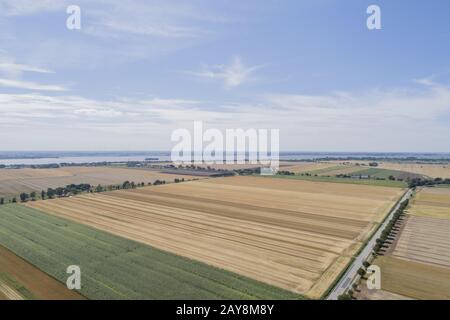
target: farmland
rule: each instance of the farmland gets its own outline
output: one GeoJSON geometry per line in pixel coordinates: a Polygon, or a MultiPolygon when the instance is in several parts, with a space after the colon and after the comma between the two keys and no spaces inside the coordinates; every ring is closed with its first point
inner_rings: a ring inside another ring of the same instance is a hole
{"type": "Polygon", "coordinates": [[[191,176],[186,176],[160,173],[156,171],[150,171],[115,167],[63,167],[65,168],[45,169],[33,169],[29,168],[23,169],[0,169],[0,197],[7,197],[16,196],[22,192],[29,192],[34,191],[39,192],[48,188],[62,187],[71,184],[87,183],[93,185],[108,185],[121,183],[127,180],[142,183],[153,182],[158,179],[161,180],[172,181],[176,178],[180,178],[191,179],[191,176]]]}
{"type": "Polygon", "coordinates": [[[399,235],[384,256],[375,258],[374,264],[380,266],[382,274],[382,290],[414,299],[450,299],[450,189],[442,188],[423,188],[418,191],[409,208],[406,217],[402,223],[399,235]]]}
{"type": "Polygon", "coordinates": [[[49,276],[2,246],[0,246],[0,295],[3,291],[4,298],[21,300],[26,299],[63,300],[83,299],[85,298],[74,291],[68,290],[64,284],[49,276]]]}
{"type": "Polygon", "coordinates": [[[417,299],[450,299],[450,268],[446,268],[417,262],[404,260],[389,256],[377,258],[375,264],[379,266],[381,270],[381,286],[384,291],[391,292],[406,297],[417,299]]]}
{"type": "Polygon", "coordinates": [[[351,172],[352,175],[366,175],[372,177],[370,178],[385,179],[389,179],[390,177],[394,177],[395,179],[399,179],[403,180],[417,178],[423,178],[423,176],[418,174],[413,173],[404,171],[387,169],[377,168],[368,168],[370,169],[356,170],[351,172]]]}
{"type": "Polygon", "coordinates": [[[386,169],[395,170],[405,171],[434,178],[440,177],[441,178],[450,178],[450,164],[431,164],[409,163],[384,162],[380,164],[380,168],[386,169]]]}
{"type": "Polygon", "coordinates": [[[409,211],[410,214],[417,216],[430,217],[446,219],[450,219],[450,188],[423,188],[417,194],[409,211]]]}
{"type": "Polygon", "coordinates": [[[371,178],[382,179],[389,179],[391,176],[397,179],[405,180],[409,178],[422,178],[423,175],[405,171],[406,170],[395,170],[389,169],[368,167],[367,165],[363,166],[354,164],[344,163],[346,164],[341,163],[336,166],[336,162],[333,166],[326,166],[325,168],[313,170],[308,172],[313,175],[324,176],[336,176],[340,175],[357,176],[370,176],[371,178]]]}
{"type": "MultiPolygon", "coordinates": [[[[41,270],[65,284],[67,277],[66,270],[69,265],[78,265],[81,269],[82,282],[81,295],[91,299],[298,299],[302,297],[292,293],[222,270],[208,266],[202,263],[183,258],[148,246],[70,221],[21,205],[0,205],[0,244],[41,270]]],[[[41,291],[48,285],[43,281],[41,291]]],[[[33,277],[35,281],[41,279],[33,277]]]]}
{"type": "Polygon", "coordinates": [[[77,197],[34,202],[27,204],[31,207],[170,252],[239,274],[272,285],[313,298],[321,297],[383,218],[402,193],[403,189],[359,185],[313,182],[298,180],[252,177],[233,177],[212,179],[131,190],[125,190],[99,194],[90,194],[77,197]]]}
{"type": "Polygon", "coordinates": [[[427,263],[450,268],[450,219],[441,219],[416,216],[413,215],[408,217],[399,239],[392,254],[395,257],[401,258],[414,261],[427,263]]]}
{"type": "MultiPolygon", "coordinates": [[[[388,161],[376,161],[378,164],[377,168],[382,169],[398,171],[406,172],[415,174],[419,176],[425,176],[431,178],[450,178],[450,163],[419,163],[403,161],[402,162],[388,161]]],[[[350,166],[358,164],[361,169],[364,169],[364,166],[369,166],[369,161],[362,161],[352,160],[345,163],[350,166]]],[[[342,164],[342,161],[333,161],[334,165],[342,164]]]]}
{"type": "Polygon", "coordinates": [[[292,171],[290,172],[299,173],[307,173],[314,172],[318,170],[328,170],[332,168],[336,168],[336,164],[332,163],[322,162],[296,162],[298,163],[281,162],[280,164],[281,170],[292,171]]]}
{"type": "Polygon", "coordinates": [[[264,178],[270,179],[275,177],[279,179],[294,180],[299,180],[315,182],[323,182],[345,184],[353,184],[360,185],[377,186],[386,187],[403,188],[407,188],[407,183],[403,181],[382,180],[372,179],[362,179],[342,178],[331,176],[313,176],[291,175],[279,175],[275,176],[264,176],[264,178]]]}

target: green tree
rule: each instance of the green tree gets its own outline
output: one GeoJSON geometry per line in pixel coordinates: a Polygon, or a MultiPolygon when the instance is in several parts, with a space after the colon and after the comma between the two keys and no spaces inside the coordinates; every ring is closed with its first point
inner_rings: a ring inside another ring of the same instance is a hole
{"type": "Polygon", "coordinates": [[[366,271],[362,268],[360,268],[357,272],[362,278],[366,273],[366,271]]]}
{"type": "Polygon", "coordinates": [[[62,197],[65,193],[65,189],[61,187],[57,187],[59,188],[56,188],[55,192],[58,197],[62,197]]]}
{"type": "Polygon", "coordinates": [[[12,199],[12,203],[16,203],[17,201],[16,197],[13,197],[12,199]]]}
{"type": "Polygon", "coordinates": [[[51,199],[53,199],[55,195],[55,190],[51,188],[48,188],[47,193],[47,197],[51,199]]]}
{"type": "Polygon", "coordinates": [[[36,200],[36,192],[34,191],[30,193],[30,197],[33,201],[36,200]]]}
{"type": "Polygon", "coordinates": [[[3,205],[4,203],[4,198],[0,198],[0,205],[3,205]]]}
{"type": "Polygon", "coordinates": [[[352,300],[351,296],[349,294],[345,293],[343,294],[342,294],[338,296],[338,300],[352,300]]]}
{"type": "Polygon", "coordinates": [[[21,202],[26,202],[28,200],[29,196],[27,193],[22,193],[21,192],[20,197],[21,202]]]}
{"type": "Polygon", "coordinates": [[[44,200],[46,196],[46,193],[43,189],[41,192],[41,199],[44,200]]]}

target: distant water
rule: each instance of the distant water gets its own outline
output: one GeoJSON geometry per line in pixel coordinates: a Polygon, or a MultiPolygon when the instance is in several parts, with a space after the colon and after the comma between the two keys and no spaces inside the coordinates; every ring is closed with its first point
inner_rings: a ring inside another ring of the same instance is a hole
{"type": "MultiPolygon", "coordinates": [[[[157,159],[160,161],[170,161],[170,151],[134,152],[124,152],[120,151],[114,152],[28,152],[22,152],[2,151],[0,154],[0,164],[7,165],[32,165],[49,164],[72,163],[114,162],[143,161],[148,158],[157,159]]],[[[310,160],[320,158],[337,158],[341,159],[350,158],[400,158],[405,159],[410,158],[427,159],[431,160],[436,159],[446,159],[450,160],[450,153],[365,153],[343,152],[280,152],[280,160],[310,160]]]]}
{"type": "Polygon", "coordinates": [[[0,152],[0,164],[7,165],[36,165],[49,164],[72,163],[78,164],[82,163],[105,162],[116,162],[139,161],[143,161],[148,158],[157,159],[161,161],[170,160],[170,152],[0,152]]]}

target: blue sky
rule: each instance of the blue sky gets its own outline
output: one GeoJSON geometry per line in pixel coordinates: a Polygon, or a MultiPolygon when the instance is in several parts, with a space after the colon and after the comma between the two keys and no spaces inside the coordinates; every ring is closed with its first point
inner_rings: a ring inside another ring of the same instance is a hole
{"type": "Polygon", "coordinates": [[[81,0],[77,1],[51,0],[0,0],[0,134],[3,150],[160,150],[172,148],[171,132],[178,128],[192,128],[193,121],[202,121],[210,128],[279,128],[281,150],[326,151],[450,151],[450,3],[446,1],[401,0],[393,1],[338,0],[294,1],[195,1],[81,0]],[[367,8],[371,3],[381,7],[382,29],[369,31],[366,26],[367,8]],[[81,9],[81,30],[66,29],[67,5],[78,4],[81,9]]]}

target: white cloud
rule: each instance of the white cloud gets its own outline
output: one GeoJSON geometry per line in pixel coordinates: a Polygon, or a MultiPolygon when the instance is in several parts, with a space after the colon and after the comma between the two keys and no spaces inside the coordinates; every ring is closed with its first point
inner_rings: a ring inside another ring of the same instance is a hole
{"type": "Polygon", "coordinates": [[[19,78],[24,72],[45,73],[54,73],[53,71],[46,69],[32,66],[28,65],[18,64],[10,62],[1,62],[0,60],[0,73],[5,75],[9,78],[19,78]]]}
{"type": "Polygon", "coordinates": [[[68,89],[63,86],[57,85],[51,85],[41,84],[33,82],[19,80],[15,80],[0,78],[0,87],[6,87],[20,89],[32,90],[39,91],[65,91],[68,89]]]}
{"type": "Polygon", "coordinates": [[[258,66],[246,67],[242,62],[240,57],[237,56],[233,58],[233,61],[228,65],[222,65],[208,66],[204,67],[202,71],[198,72],[188,72],[191,74],[203,78],[215,80],[219,80],[223,81],[225,88],[230,89],[244,84],[250,81],[255,80],[254,73],[263,66],[258,66]]]}
{"type": "Polygon", "coordinates": [[[228,21],[209,3],[199,4],[195,2],[175,1],[169,3],[163,0],[122,0],[118,1],[100,0],[56,1],[18,0],[0,0],[0,21],[1,25],[0,40],[6,49],[29,64],[41,66],[54,70],[73,68],[96,69],[107,66],[117,66],[131,61],[148,60],[167,55],[199,44],[220,34],[220,27],[228,21]],[[65,29],[66,6],[70,4],[80,5],[81,11],[82,30],[70,31],[65,29]],[[28,34],[25,28],[16,29],[14,22],[19,20],[18,16],[27,16],[22,20],[31,30],[28,34]],[[58,14],[62,19],[52,17],[43,26],[36,17],[42,17],[49,14],[58,14]],[[58,31],[55,35],[45,26],[49,26],[58,31]]]}
{"type": "Polygon", "coordinates": [[[213,14],[204,8],[185,2],[178,1],[169,3],[158,0],[147,1],[125,0],[112,2],[110,1],[98,0],[94,1],[90,0],[89,5],[93,4],[87,12],[89,19],[93,24],[85,30],[92,35],[111,36],[117,36],[121,34],[167,38],[190,38],[201,37],[211,33],[205,24],[218,23],[224,23],[226,19],[213,14]]]}
{"type": "MultiPolygon", "coordinates": [[[[415,88],[388,90],[375,90],[359,93],[343,92],[317,96],[294,94],[270,94],[262,96],[252,103],[232,103],[228,104],[178,99],[120,99],[109,101],[91,99],[75,96],[61,96],[55,97],[39,94],[0,94],[0,113],[2,121],[0,132],[3,136],[20,137],[26,128],[27,135],[42,139],[42,148],[54,149],[53,145],[45,145],[45,137],[72,130],[82,132],[85,138],[74,136],[58,148],[74,149],[86,142],[94,148],[103,149],[106,143],[110,149],[135,148],[171,149],[170,133],[177,128],[192,128],[193,121],[203,121],[206,127],[224,130],[228,128],[280,128],[280,147],[285,150],[338,151],[447,151],[450,144],[450,129],[447,123],[440,121],[442,117],[450,117],[450,88],[440,85],[426,86],[415,88]]],[[[28,146],[24,140],[22,150],[28,146]]]]}
{"type": "Polygon", "coordinates": [[[55,72],[42,68],[34,67],[32,66],[19,64],[11,63],[0,63],[0,70],[1,70],[8,73],[29,72],[44,73],[53,73],[55,72]]]}
{"type": "Polygon", "coordinates": [[[64,91],[68,90],[64,87],[59,85],[50,85],[27,81],[20,79],[24,72],[29,72],[45,74],[54,73],[54,72],[48,69],[43,68],[30,65],[15,63],[14,59],[6,54],[4,51],[0,51],[0,74],[3,74],[6,78],[0,78],[0,87],[4,87],[20,89],[42,91],[64,91]]]}
{"type": "Polygon", "coordinates": [[[67,1],[63,0],[0,0],[0,13],[9,16],[18,16],[29,15],[44,12],[50,11],[54,11],[63,8],[67,5],[67,1]]]}

